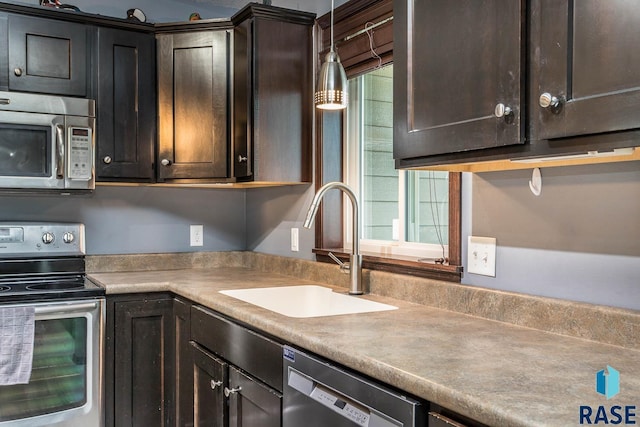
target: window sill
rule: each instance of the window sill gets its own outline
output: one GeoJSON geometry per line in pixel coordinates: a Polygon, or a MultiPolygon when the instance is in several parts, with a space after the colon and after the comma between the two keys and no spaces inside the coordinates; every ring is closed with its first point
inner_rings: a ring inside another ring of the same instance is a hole
{"type": "MultiPolygon", "coordinates": [[[[416,257],[397,257],[392,258],[379,254],[362,252],[363,258],[363,267],[367,269],[382,271],[398,274],[403,274],[460,283],[463,269],[461,266],[418,261],[416,257]]],[[[350,253],[342,248],[334,249],[312,249],[316,256],[317,262],[335,263],[328,255],[329,251],[343,261],[348,262],[350,253]]]]}

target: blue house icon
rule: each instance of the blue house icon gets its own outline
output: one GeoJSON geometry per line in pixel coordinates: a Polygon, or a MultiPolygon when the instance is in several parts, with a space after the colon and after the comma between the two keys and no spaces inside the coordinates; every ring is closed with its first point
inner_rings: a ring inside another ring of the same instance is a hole
{"type": "Polygon", "coordinates": [[[620,389],[620,376],[619,372],[610,366],[607,365],[607,373],[605,370],[601,370],[596,373],[596,391],[600,394],[604,395],[608,399],[610,399],[619,393],[620,389]]]}

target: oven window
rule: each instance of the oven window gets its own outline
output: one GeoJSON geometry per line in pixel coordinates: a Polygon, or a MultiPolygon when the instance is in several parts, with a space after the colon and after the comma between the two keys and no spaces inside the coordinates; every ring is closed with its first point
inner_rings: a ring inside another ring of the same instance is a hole
{"type": "Polygon", "coordinates": [[[87,399],[87,319],[83,317],[43,320],[36,320],[35,325],[33,364],[30,383],[0,387],[0,422],[49,414],[83,406],[87,399]]]}
{"type": "Polygon", "coordinates": [[[51,176],[50,152],[52,145],[51,127],[43,126],[17,125],[0,124],[0,176],[35,177],[47,177],[51,176]]]}

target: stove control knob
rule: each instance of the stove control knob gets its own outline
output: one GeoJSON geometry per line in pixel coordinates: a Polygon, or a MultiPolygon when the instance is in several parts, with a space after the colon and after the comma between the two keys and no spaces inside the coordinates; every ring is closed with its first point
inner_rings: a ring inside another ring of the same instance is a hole
{"type": "Polygon", "coordinates": [[[42,239],[43,243],[47,244],[51,244],[54,240],[54,236],[53,233],[49,232],[45,232],[42,237],[42,239]]]}
{"type": "Polygon", "coordinates": [[[71,243],[75,240],[75,237],[73,233],[71,232],[65,232],[63,236],[63,239],[64,243],[70,244],[71,243]]]}

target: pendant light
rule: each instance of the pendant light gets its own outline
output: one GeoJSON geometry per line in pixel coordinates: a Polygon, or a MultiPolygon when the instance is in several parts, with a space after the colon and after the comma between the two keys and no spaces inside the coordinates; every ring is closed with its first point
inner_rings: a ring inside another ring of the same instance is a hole
{"type": "Polygon", "coordinates": [[[327,54],[320,70],[317,90],[315,93],[315,104],[318,109],[331,110],[337,110],[346,108],[348,103],[347,80],[345,71],[341,63],[338,55],[334,50],[334,29],[333,24],[334,4],[334,0],[331,1],[331,41],[330,50],[327,54]]]}

